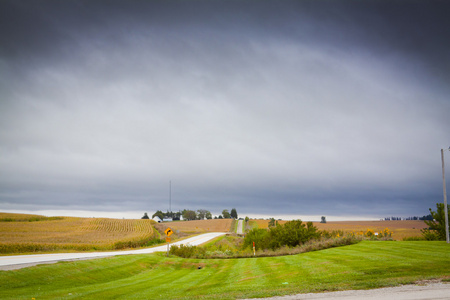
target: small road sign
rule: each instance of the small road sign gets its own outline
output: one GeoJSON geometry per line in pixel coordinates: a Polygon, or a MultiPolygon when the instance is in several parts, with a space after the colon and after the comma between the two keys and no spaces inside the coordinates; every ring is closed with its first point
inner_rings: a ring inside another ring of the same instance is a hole
{"type": "Polygon", "coordinates": [[[168,237],[172,234],[173,234],[173,231],[169,228],[168,228],[164,231],[165,233],[168,237]]]}
{"type": "Polygon", "coordinates": [[[167,246],[167,258],[169,255],[170,244],[171,238],[169,236],[174,233],[173,232],[170,228],[168,228],[164,231],[167,236],[166,238],[167,246]]]}

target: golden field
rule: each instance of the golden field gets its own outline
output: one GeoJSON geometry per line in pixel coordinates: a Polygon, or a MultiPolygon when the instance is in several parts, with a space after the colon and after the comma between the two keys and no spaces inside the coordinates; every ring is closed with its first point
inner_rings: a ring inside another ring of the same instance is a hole
{"type": "Polygon", "coordinates": [[[420,230],[428,227],[423,221],[417,220],[406,220],[386,221],[347,221],[345,222],[341,221],[322,223],[313,223],[321,230],[342,230],[345,232],[365,232],[370,229],[376,232],[380,232],[387,228],[392,232],[392,238],[395,240],[402,240],[409,237],[418,237],[422,235],[420,230]]]}
{"type": "MultiPolygon", "coordinates": [[[[331,221],[326,223],[314,222],[312,223],[320,230],[325,230],[330,231],[337,230],[341,230],[345,232],[352,232],[356,233],[365,232],[368,230],[372,230],[375,232],[380,232],[387,228],[392,232],[392,238],[395,240],[403,240],[404,238],[421,236],[421,229],[429,227],[422,221],[416,220],[386,221],[331,221]]],[[[249,221],[253,227],[262,228],[268,228],[269,220],[257,220],[253,219],[249,221]]],[[[287,222],[283,220],[278,223],[283,224],[287,222]]]]}
{"type": "Polygon", "coordinates": [[[229,232],[232,224],[233,219],[212,219],[208,220],[201,220],[185,221],[181,221],[166,223],[162,223],[166,228],[169,227],[175,231],[177,230],[181,232],[190,233],[218,232],[229,232]]]}
{"type": "Polygon", "coordinates": [[[83,218],[73,217],[48,217],[33,215],[12,214],[0,213],[0,253],[32,252],[39,251],[78,250],[109,250],[143,246],[155,237],[160,235],[153,228],[154,221],[151,220],[131,219],[83,218]]]}
{"type": "Polygon", "coordinates": [[[60,219],[63,217],[48,217],[40,215],[28,214],[10,213],[6,213],[0,212],[0,222],[3,221],[3,222],[8,221],[30,221],[30,222],[34,221],[53,220],[60,219]]]}
{"type": "MultiPolygon", "coordinates": [[[[172,222],[157,224],[153,220],[131,219],[84,218],[72,217],[49,217],[34,215],[0,213],[0,254],[39,252],[109,250],[148,246],[155,242],[160,242],[159,238],[164,237],[164,230],[169,226],[174,232],[173,239],[181,238],[192,234],[208,232],[227,232],[232,231],[233,219],[220,219],[172,222]]],[[[341,222],[314,223],[319,229],[328,231],[339,230],[357,234],[369,231],[380,232],[388,228],[394,240],[401,240],[408,237],[421,237],[421,229],[428,227],[423,221],[339,221],[341,222]]],[[[269,220],[261,220],[251,219],[248,228],[268,228],[269,220]]],[[[288,221],[277,221],[282,225],[288,221]]]]}

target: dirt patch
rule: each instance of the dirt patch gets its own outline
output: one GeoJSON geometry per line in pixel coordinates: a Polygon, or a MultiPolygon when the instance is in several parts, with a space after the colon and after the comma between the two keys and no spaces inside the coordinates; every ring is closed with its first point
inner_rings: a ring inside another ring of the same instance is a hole
{"type": "Polygon", "coordinates": [[[182,264],[181,267],[187,269],[201,269],[205,268],[206,264],[204,263],[188,263],[186,262],[182,264]]]}

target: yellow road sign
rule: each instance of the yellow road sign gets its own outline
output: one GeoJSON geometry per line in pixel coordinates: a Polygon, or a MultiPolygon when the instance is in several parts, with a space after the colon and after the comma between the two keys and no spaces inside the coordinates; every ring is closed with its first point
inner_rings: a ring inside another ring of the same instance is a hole
{"type": "Polygon", "coordinates": [[[164,231],[167,236],[171,236],[169,235],[173,234],[173,231],[169,228],[168,228],[164,231]]]}
{"type": "Polygon", "coordinates": [[[168,244],[171,240],[171,238],[170,237],[166,237],[166,241],[168,244]]]}

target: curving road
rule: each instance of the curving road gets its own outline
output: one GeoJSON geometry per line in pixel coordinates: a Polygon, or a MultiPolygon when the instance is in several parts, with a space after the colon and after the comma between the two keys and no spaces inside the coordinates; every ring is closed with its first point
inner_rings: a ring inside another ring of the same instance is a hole
{"type": "MultiPolygon", "coordinates": [[[[72,253],[41,254],[31,255],[0,256],[0,270],[9,270],[18,269],[44,263],[52,263],[60,261],[83,259],[89,259],[121,255],[142,254],[167,251],[167,245],[137,250],[115,251],[106,252],[72,253]]],[[[171,245],[180,245],[180,244],[197,246],[204,243],[219,236],[227,234],[223,232],[212,232],[203,234],[180,241],[172,243],[171,245]]]]}

